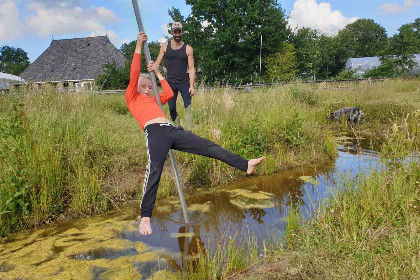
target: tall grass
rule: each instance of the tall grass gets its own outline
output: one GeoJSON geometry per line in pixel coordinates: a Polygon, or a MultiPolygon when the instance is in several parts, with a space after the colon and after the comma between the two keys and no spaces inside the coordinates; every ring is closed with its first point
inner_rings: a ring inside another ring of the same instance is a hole
{"type": "MultiPolygon", "coordinates": [[[[0,96],[0,235],[5,235],[13,231],[51,221],[59,215],[76,216],[103,212],[127,199],[138,199],[141,195],[141,182],[147,160],[146,148],[143,133],[127,109],[123,95],[65,94],[46,89],[26,92],[20,94],[0,96]]],[[[235,153],[247,158],[264,155],[268,158],[257,171],[261,174],[269,174],[283,168],[317,162],[334,155],[331,137],[326,131],[338,128],[326,122],[325,117],[328,112],[340,106],[351,106],[357,103],[368,115],[363,126],[377,125],[381,127],[395,117],[404,116],[420,107],[418,81],[403,81],[394,80],[376,84],[372,88],[362,84],[351,84],[338,90],[332,85],[317,85],[313,86],[298,84],[274,88],[264,88],[248,93],[230,89],[216,90],[199,89],[193,102],[195,133],[212,140],[235,153]],[[389,109],[389,113],[378,121],[369,117],[379,115],[383,108],[389,109]]],[[[244,175],[229,166],[215,160],[177,152],[176,157],[180,167],[182,183],[187,187],[213,186],[244,175]]],[[[159,191],[159,198],[176,193],[171,170],[168,164],[164,170],[163,188],[159,191]]],[[[184,110],[179,101],[179,112],[183,120],[184,110]]],[[[169,117],[167,106],[164,110],[169,117]]]]}
{"type": "Polygon", "coordinates": [[[263,257],[268,258],[281,251],[283,246],[278,235],[269,234],[268,240],[262,240],[253,232],[249,230],[243,233],[237,232],[232,236],[223,236],[214,247],[208,246],[209,250],[205,251],[205,248],[201,248],[198,255],[194,258],[181,270],[176,273],[179,279],[197,280],[206,279],[225,279],[231,275],[238,273],[260,263],[263,257]]]}
{"type": "MultiPolygon", "coordinates": [[[[384,167],[379,171],[374,171],[370,174],[360,175],[358,180],[347,179],[333,189],[327,203],[322,204],[309,222],[302,221],[301,225],[286,234],[288,252],[292,252],[296,257],[295,269],[300,272],[298,277],[316,279],[401,279],[417,279],[420,274],[420,199],[420,179],[419,148],[417,144],[419,139],[420,118],[418,114],[414,113],[410,120],[405,119],[400,125],[394,124],[387,133],[388,139],[381,149],[381,156],[384,167]]],[[[288,217],[293,220],[294,214],[288,217]]]]}
{"type": "Polygon", "coordinates": [[[332,199],[328,205],[322,206],[317,215],[310,223],[302,226],[288,244],[290,250],[295,252],[298,257],[298,262],[296,266],[301,268],[300,273],[303,278],[330,279],[342,279],[343,275],[348,279],[416,279],[420,273],[420,259],[419,254],[420,234],[419,190],[420,170],[418,162],[412,162],[407,166],[384,173],[374,173],[362,179],[362,183],[356,187],[350,180],[345,182],[343,191],[332,199]]]}
{"type": "Polygon", "coordinates": [[[214,252],[209,253],[200,259],[201,267],[197,272],[192,270],[179,274],[185,279],[272,279],[273,273],[280,279],[417,279],[420,274],[420,163],[418,140],[420,136],[420,114],[415,112],[398,124],[391,125],[387,132],[387,141],[382,145],[380,155],[384,166],[379,170],[372,170],[370,174],[360,173],[358,180],[344,178],[334,186],[329,197],[316,210],[308,221],[300,215],[300,210],[291,206],[285,220],[286,230],[283,241],[279,236],[265,241],[260,248],[253,232],[249,233],[245,243],[247,248],[253,248],[249,251],[244,251],[243,243],[230,242],[237,237],[231,238],[227,244],[219,243],[214,252]],[[252,271],[243,276],[230,277],[237,271],[241,272],[267,261],[264,268],[252,271]],[[288,259],[280,269],[273,261],[288,259]]]}
{"type": "MultiPolygon", "coordinates": [[[[112,104],[107,111],[100,96],[65,95],[52,92],[45,92],[35,95],[2,96],[2,118],[0,134],[1,138],[1,197],[0,201],[1,225],[0,235],[3,235],[23,227],[40,224],[64,212],[74,215],[100,213],[107,209],[107,201],[103,181],[113,168],[118,169],[121,164],[129,159],[129,145],[138,146],[137,140],[124,143],[121,139],[128,138],[123,136],[119,139],[114,135],[109,135],[107,130],[112,128],[107,119],[114,108],[112,104]]],[[[132,164],[142,162],[137,159],[132,164]]]]}

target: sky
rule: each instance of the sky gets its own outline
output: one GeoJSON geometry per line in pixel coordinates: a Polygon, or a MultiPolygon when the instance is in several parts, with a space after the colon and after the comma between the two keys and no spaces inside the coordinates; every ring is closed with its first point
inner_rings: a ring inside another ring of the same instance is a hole
{"type": "MultiPolygon", "coordinates": [[[[107,34],[113,44],[118,48],[123,44],[136,39],[138,29],[131,0],[0,0],[0,47],[5,45],[21,48],[26,51],[31,63],[48,48],[52,40],[87,37],[107,34]]],[[[323,2],[319,0],[277,0],[289,18],[289,23],[292,28],[310,27],[319,30],[328,35],[334,35],[348,24],[360,18],[369,18],[384,27],[390,37],[394,35],[402,24],[414,22],[415,18],[420,16],[420,0],[331,0],[323,2]]],[[[191,11],[190,6],[186,5],[184,0],[138,0],[145,31],[148,35],[150,41],[162,40],[167,35],[167,25],[172,21],[167,11],[173,7],[180,9],[183,16],[188,16],[191,11]]]]}

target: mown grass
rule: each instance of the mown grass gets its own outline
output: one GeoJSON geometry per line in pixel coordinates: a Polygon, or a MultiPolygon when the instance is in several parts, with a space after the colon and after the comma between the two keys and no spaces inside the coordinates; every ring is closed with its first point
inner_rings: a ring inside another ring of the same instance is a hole
{"type": "MultiPolygon", "coordinates": [[[[140,199],[142,178],[147,162],[146,148],[143,132],[127,110],[123,95],[65,94],[46,89],[0,96],[0,235],[52,221],[62,215],[69,217],[99,213],[114,207],[122,201],[140,199]]],[[[359,105],[369,116],[362,126],[380,128],[391,120],[405,115],[419,106],[418,81],[392,80],[370,86],[363,84],[349,84],[347,88],[336,89],[334,85],[310,85],[296,84],[273,88],[264,88],[248,93],[228,89],[218,90],[199,89],[193,103],[195,126],[193,130],[196,134],[210,139],[232,151],[247,158],[264,155],[268,158],[258,170],[258,174],[269,174],[281,169],[320,161],[334,155],[330,130],[348,129],[339,124],[330,126],[325,119],[327,113],[339,107],[359,105]],[[378,116],[385,108],[391,113],[374,120],[370,116],[378,116]]],[[[176,157],[180,167],[182,183],[187,190],[199,187],[210,187],[244,175],[228,166],[213,159],[177,152],[176,157]]],[[[164,197],[176,193],[171,169],[168,161],[158,197],[164,197]]],[[[182,119],[184,111],[179,101],[179,111],[182,119]]]]}

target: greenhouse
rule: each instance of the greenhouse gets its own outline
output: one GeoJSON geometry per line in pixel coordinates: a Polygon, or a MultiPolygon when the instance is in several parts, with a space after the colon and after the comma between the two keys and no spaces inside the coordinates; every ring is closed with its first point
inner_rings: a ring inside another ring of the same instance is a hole
{"type": "MultiPolygon", "coordinates": [[[[368,70],[381,65],[381,62],[379,57],[363,57],[359,58],[349,58],[347,61],[345,68],[346,72],[351,70],[356,71],[355,74],[362,77],[366,70],[368,70]]],[[[416,64],[410,72],[412,74],[420,74],[420,54],[415,54],[414,57],[414,61],[418,63],[416,64]]]]}
{"type": "Polygon", "coordinates": [[[359,58],[349,58],[347,61],[345,68],[346,72],[352,70],[357,72],[355,74],[362,77],[366,70],[372,69],[372,68],[380,66],[381,63],[379,57],[363,57],[359,58]]]}

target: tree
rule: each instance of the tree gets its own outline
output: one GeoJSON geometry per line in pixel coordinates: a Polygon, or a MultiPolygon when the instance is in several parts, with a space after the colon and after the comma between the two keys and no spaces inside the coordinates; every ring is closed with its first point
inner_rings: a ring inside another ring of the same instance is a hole
{"type": "Polygon", "coordinates": [[[338,33],[334,40],[336,50],[335,63],[335,68],[333,73],[337,74],[340,70],[344,68],[345,64],[350,57],[368,57],[380,55],[381,51],[386,48],[387,40],[387,35],[385,29],[380,25],[376,23],[371,19],[360,19],[355,22],[348,25],[338,33]]]}
{"type": "Polygon", "coordinates": [[[398,69],[401,73],[405,73],[409,71],[417,64],[414,60],[414,54],[419,51],[419,47],[420,41],[416,33],[416,29],[415,24],[406,24],[401,26],[398,30],[399,33],[390,38],[387,53],[388,51],[388,55],[385,55],[386,58],[394,60],[395,64],[397,65],[398,69]]]}
{"type": "MultiPolygon", "coordinates": [[[[136,41],[133,41],[129,43],[124,43],[120,48],[120,50],[124,55],[126,57],[127,61],[131,67],[131,63],[135,49],[136,45],[136,41]]],[[[160,44],[156,41],[148,43],[150,53],[152,60],[156,60],[160,50],[160,44]]],[[[141,62],[141,72],[142,72],[146,73],[147,71],[146,59],[145,55],[142,55],[141,62]]]]}
{"type": "Polygon", "coordinates": [[[417,18],[413,23],[405,24],[400,27],[397,34],[388,39],[388,43],[387,48],[383,50],[380,59],[381,61],[381,65],[365,72],[364,77],[389,77],[396,76],[407,73],[418,63],[414,61],[414,54],[420,52],[420,18],[417,18]]]}
{"type": "Polygon", "coordinates": [[[335,69],[335,59],[337,50],[336,50],[334,42],[334,38],[329,36],[324,35],[320,35],[319,39],[320,59],[318,69],[317,77],[320,78],[325,79],[330,77],[336,74],[335,69]]]}
{"type": "Polygon", "coordinates": [[[18,75],[24,71],[29,65],[29,59],[26,52],[20,48],[16,48],[8,46],[3,46],[0,50],[0,72],[3,72],[15,75],[18,75]]]}
{"type": "Polygon", "coordinates": [[[412,25],[415,35],[417,42],[417,47],[415,51],[416,53],[420,53],[420,18],[416,18],[418,19],[415,19],[414,23],[412,23],[412,25]]]}
{"type": "Polygon", "coordinates": [[[297,72],[297,68],[296,55],[295,49],[293,45],[289,43],[282,43],[280,47],[278,52],[273,54],[269,55],[266,60],[267,77],[269,81],[285,81],[290,80],[294,78],[297,72]]]}
{"type": "Polygon", "coordinates": [[[96,78],[95,83],[99,89],[105,90],[112,89],[119,89],[121,90],[127,88],[129,83],[130,73],[130,67],[131,59],[129,64],[128,60],[123,67],[120,68],[119,69],[115,63],[109,64],[104,65],[102,69],[103,69],[103,73],[102,73],[96,78]]]}
{"type": "Polygon", "coordinates": [[[173,8],[168,12],[173,20],[181,21],[186,32],[184,36],[185,41],[193,47],[197,68],[201,69],[208,82],[218,81],[223,82],[248,82],[259,70],[259,59],[261,34],[263,38],[262,52],[263,56],[263,65],[266,65],[265,60],[269,55],[278,51],[278,46],[285,41],[289,32],[287,28],[284,13],[276,0],[197,0],[186,0],[187,4],[191,5],[191,14],[186,18],[182,17],[177,9],[173,8]]]}
{"type": "Polygon", "coordinates": [[[347,38],[352,42],[348,42],[355,48],[354,51],[356,57],[369,57],[377,55],[382,49],[386,47],[387,39],[387,35],[385,29],[380,25],[376,23],[371,19],[359,19],[353,23],[349,24],[341,31],[341,35],[348,33],[347,38]]]}
{"type": "Polygon", "coordinates": [[[298,65],[299,72],[301,76],[306,77],[315,77],[319,69],[320,63],[320,59],[321,53],[319,41],[320,36],[318,31],[308,28],[303,28],[298,30],[296,34],[291,35],[290,40],[293,44],[296,50],[296,54],[298,65]]]}
{"type": "MultiPolygon", "coordinates": [[[[129,43],[124,43],[120,48],[120,50],[127,59],[125,65],[121,68],[117,68],[116,64],[108,64],[104,65],[102,74],[98,75],[95,82],[99,87],[101,89],[125,89],[128,85],[130,76],[130,72],[131,64],[135,49],[136,41],[133,41],[129,43]]],[[[157,42],[149,42],[149,49],[152,59],[156,59],[159,53],[160,48],[160,44],[157,42]]],[[[142,54],[141,63],[141,72],[147,73],[147,69],[145,56],[142,54]]]]}

